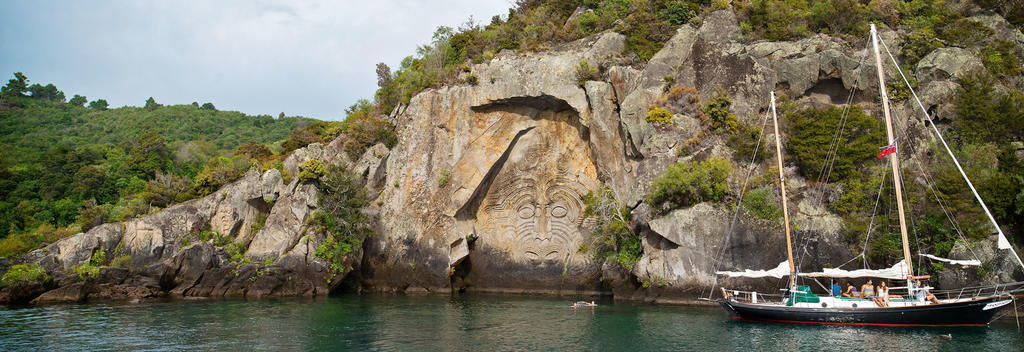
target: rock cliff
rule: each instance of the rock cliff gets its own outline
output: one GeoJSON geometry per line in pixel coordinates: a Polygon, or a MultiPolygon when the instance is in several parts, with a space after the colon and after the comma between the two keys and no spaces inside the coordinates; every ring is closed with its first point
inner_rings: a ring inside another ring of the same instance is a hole
{"type": "MultiPolygon", "coordinates": [[[[284,163],[290,175],[298,175],[297,165],[309,159],[348,164],[363,178],[372,202],[364,211],[372,216],[378,236],[368,239],[345,271],[332,278],[326,264],[312,253],[321,240],[305,223],[317,206],[317,187],[282,178],[278,171],[254,172],[214,193],[135,220],[96,227],[19,258],[16,263],[37,263],[57,277],[25,295],[6,288],[0,296],[10,302],[78,301],[83,299],[176,296],[321,296],[338,289],[402,292],[494,291],[571,294],[612,293],[618,298],[664,301],[693,299],[715,284],[714,269],[771,269],[786,257],[780,225],[741,215],[728,237],[733,212],[728,204],[703,203],[656,217],[642,200],[652,181],[676,161],[734,156],[722,137],[711,136],[689,146],[682,143],[702,133],[697,116],[676,115],[667,127],[647,123],[644,116],[669,85],[695,88],[701,105],[720,93],[733,98],[732,111],[744,122],[757,123],[767,109],[769,92],[775,91],[805,105],[844,104],[849,91],[868,91],[877,86],[873,67],[860,65],[866,52],[824,34],[793,42],[746,42],[731,10],[710,13],[699,27],[682,25],[664,48],[645,64],[623,53],[625,37],[611,31],[538,53],[502,53],[489,62],[473,65],[463,75],[475,75],[475,83],[428,89],[391,113],[400,139],[395,147],[374,146],[358,160],[347,160],[339,146],[314,144],[296,151],[284,163]],[[644,256],[630,272],[610,267],[580,248],[595,224],[584,212],[584,194],[608,186],[618,200],[634,208],[635,230],[642,234],[644,256]],[[130,268],[103,268],[96,277],[83,282],[71,269],[89,260],[98,250],[110,257],[126,252],[132,259],[130,268]],[[241,250],[196,237],[204,231],[215,231],[244,246],[241,250]],[[599,80],[578,81],[576,66],[583,61],[600,68],[599,80]]],[[[787,167],[793,216],[807,269],[839,264],[857,255],[838,238],[842,222],[802,194],[809,186],[787,167]]],[[[922,85],[922,97],[930,110],[948,110],[957,77],[980,64],[974,54],[938,49],[921,60],[917,71],[928,77],[922,85]]],[[[1020,41],[1024,37],[996,15],[983,23],[1020,41]]],[[[923,131],[923,123],[909,114],[913,106],[906,103],[894,107],[905,124],[923,131]]],[[[897,33],[883,29],[883,38],[898,51],[897,33]]],[[[860,103],[871,108],[873,94],[859,94],[860,103]]],[[[989,259],[1005,265],[1006,260],[993,253],[989,259]]],[[[767,283],[735,282],[748,287],[767,283]]],[[[737,189],[738,175],[729,182],[737,189]]]]}

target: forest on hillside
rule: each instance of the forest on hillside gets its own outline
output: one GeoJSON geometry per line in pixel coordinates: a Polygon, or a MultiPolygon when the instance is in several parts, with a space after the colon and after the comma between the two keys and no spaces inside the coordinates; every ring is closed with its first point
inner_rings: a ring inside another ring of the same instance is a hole
{"type": "MultiPolygon", "coordinates": [[[[78,94],[67,100],[65,94],[52,84],[32,83],[19,71],[0,91],[0,198],[0,257],[13,257],[102,223],[121,221],[149,214],[176,203],[204,196],[237,179],[250,170],[262,171],[277,167],[290,179],[281,162],[291,151],[315,142],[329,142],[345,131],[354,136],[382,125],[383,121],[368,113],[372,106],[364,101],[352,106],[346,122],[328,122],[302,117],[260,115],[252,116],[235,111],[219,111],[212,103],[164,106],[149,97],[142,107],[127,106],[111,109],[103,98],[90,101],[78,94]]],[[[366,148],[358,138],[351,138],[344,146],[354,154],[366,148]]]]}

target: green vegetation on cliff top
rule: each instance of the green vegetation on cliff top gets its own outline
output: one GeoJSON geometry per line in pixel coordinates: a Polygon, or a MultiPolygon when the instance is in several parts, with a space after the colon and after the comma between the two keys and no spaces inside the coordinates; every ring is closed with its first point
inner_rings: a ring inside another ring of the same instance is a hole
{"type": "Polygon", "coordinates": [[[356,159],[369,147],[379,142],[391,147],[397,142],[392,125],[376,112],[372,103],[364,100],[350,107],[344,122],[326,122],[300,117],[249,116],[238,112],[216,110],[212,103],[164,106],[149,97],[143,107],[110,108],[101,98],[86,105],[87,98],[77,95],[65,103],[65,95],[52,84],[31,84],[25,75],[16,72],[0,92],[0,206],[0,257],[13,257],[103,223],[121,221],[148,214],[173,204],[209,194],[253,170],[261,172],[271,168],[280,169],[286,181],[293,177],[283,168],[282,161],[291,151],[315,142],[326,143],[341,135],[342,147],[351,158],[356,159]]]}

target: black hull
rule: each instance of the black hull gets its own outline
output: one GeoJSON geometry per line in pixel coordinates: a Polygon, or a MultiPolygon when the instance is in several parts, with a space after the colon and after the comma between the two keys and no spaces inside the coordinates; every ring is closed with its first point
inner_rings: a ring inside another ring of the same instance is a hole
{"type": "Polygon", "coordinates": [[[906,307],[872,308],[809,308],[775,305],[753,304],[724,300],[718,300],[733,319],[749,321],[794,323],[846,325],[901,326],[986,326],[1005,305],[985,310],[986,305],[999,301],[997,296],[961,302],[906,307]]]}

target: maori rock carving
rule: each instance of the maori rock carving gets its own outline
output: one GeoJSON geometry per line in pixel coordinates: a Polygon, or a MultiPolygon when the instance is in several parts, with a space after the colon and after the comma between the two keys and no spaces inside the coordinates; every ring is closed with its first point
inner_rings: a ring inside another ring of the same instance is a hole
{"type": "Polygon", "coordinates": [[[482,227],[481,238],[491,246],[506,251],[513,260],[534,265],[558,265],[581,264],[588,259],[577,251],[584,240],[584,230],[590,223],[584,215],[582,196],[597,185],[594,166],[590,159],[589,149],[573,127],[570,132],[560,127],[568,127],[566,122],[543,120],[538,128],[522,138],[509,159],[497,176],[481,206],[478,216],[478,228],[482,227]]]}

